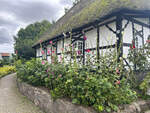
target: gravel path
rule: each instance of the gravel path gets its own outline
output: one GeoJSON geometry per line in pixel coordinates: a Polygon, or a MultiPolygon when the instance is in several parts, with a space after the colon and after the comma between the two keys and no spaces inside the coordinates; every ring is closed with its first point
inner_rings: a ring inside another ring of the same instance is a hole
{"type": "Polygon", "coordinates": [[[44,113],[38,108],[30,101],[25,97],[23,96],[19,93],[16,85],[15,74],[11,74],[11,75],[6,76],[0,79],[0,113],[44,113]]]}

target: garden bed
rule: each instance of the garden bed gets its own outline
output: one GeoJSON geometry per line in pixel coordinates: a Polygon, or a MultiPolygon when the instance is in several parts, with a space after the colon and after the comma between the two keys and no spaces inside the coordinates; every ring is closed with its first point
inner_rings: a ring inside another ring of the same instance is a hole
{"type": "MultiPolygon", "coordinates": [[[[48,92],[48,91],[42,88],[34,87],[17,79],[17,85],[19,89],[20,92],[24,95],[28,97],[33,103],[41,108],[44,112],[49,113],[99,113],[89,107],[85,107],[73,104],[69,101],[66,99],[59,99],[53,100],[52,96],[48,92]]],[[[140,100],[133,103],[129,105],[124,105],[118,108],[121,108],[116,112],[111,112],[114,113],[140,113],[145,111],[149,109],[150,107],[150,100],[144,101],[145,100],[140,100]]],[[[102,113],[104,113],[103,111],[102,113]]]]}

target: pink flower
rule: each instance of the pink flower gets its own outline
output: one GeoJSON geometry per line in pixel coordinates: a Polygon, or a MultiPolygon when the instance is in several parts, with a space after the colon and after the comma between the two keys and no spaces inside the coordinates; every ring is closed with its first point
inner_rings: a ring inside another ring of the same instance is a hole
{"type": "Polygon", "coordinates": [[[42,62],[42,65],[46,64],[45,63],[44,59],[42,62]]]}
{"type": "Polygon", "coordinates": [[[64,51],[64,48],[61,48],[62,51],[64,51]]]}
{"type": "Polygon", "coordinates": [[[17,56],[18,52],[16,49],[16,54],[17,56]]]}
{"type": "Polygon", "coordinates": [[[48,54],[50,54],[50,50],[48,50],[48,54]]]}
{"type": "Polygon", "coordinates": [[[119,74],[120,74],[120,73],[119,69],[116,69],[116,73],[119,74]]]}
{"type": "Polygon", "coordinates": [[[60,58],[61,62],[63,58],[62,57],[61,55],[60,58]]]}
{"type": "Polygon", "coordinates": [[[150,40],[145,41],[148,43],[150,43],[150,40]]]}
{"type": "Polygon", "coordinates": [[[120,83],[119,79],[118,81],[115,82],[116,85],[119,85],[120,83]]]}
{"type": "Polygon", "coordinates": [[[44,54],[45,53],[42,49],[41,53],[44,54]]]}
{"type": "Polygon", "coordinates": [[[52,44],[54,42],[51,41],[48,43],[52,44]]]}
{"type": "Polygon", "coordinates": [[[80,55],[81,53],[80,49],[79,51],[78,49],[77,54],[80,55]]]}
{"type": "Polygon", "coordinates": [[[87,37],[85,36],[82,38],[85,40],[87,40],[87,37]]]}
{"type": "Polygon", "coordinates": [[[85,51],[89,53],[90,51],[90,50],[89,48],[88,50],[85,51]]]}
{"type": "Polygon", "coordinates": [[[50,68],[48,68],[46,72],[49,72],[50,70],[50,68]]]}
{"type": "Polygon", "coordinates": [[[42,43],[42,40],[40,40],[40,43],[42,43]]]}

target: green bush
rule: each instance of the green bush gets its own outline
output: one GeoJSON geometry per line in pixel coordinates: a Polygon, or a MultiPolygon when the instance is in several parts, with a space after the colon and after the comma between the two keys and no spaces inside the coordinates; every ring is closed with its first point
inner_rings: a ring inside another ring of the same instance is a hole
{"type": "Polygon", "coordinates": [[[19,60],[16,64],[17,72],[17,77],[23,81],[36,86],[44,86],[50,89],[50,91],[51,95],[55,98],[68,97],[72,99],[72,103],[77,104],[81,104],[86,106],[90,106],[94,107],[97,111],[105,111],[109,112],[113,110],[117,111],[118,107],[116,106],[124,104],[128,104],[136,99],[136,92],[131,89],[131,87],[126,78],[127,76],[122,77],[121,81],[120,78],[123,74],[127,74],[125,69],[121,66],[121,63],[117,65],[116,64],[115,56],[111,55],[108,55],[108,57],[101,57],[104,59],[101,59],[101,63],[97,64],[95,63],[96,67],[91,66],[89,61],[88,65],[82,66],[84,65],[79,64],[75,61],[72,63],[67,64],[63,63],[55,63],[51,64],[45,63],[46,64],[40,63],[43,61],[33,59],[23,64],[19,60]]]}
{"type": "Polygon", "coordinates": [[[145,77],[139,86],[139,90],[141,91],[143,96],[146,96],[147,95],[147,91],[149,87],[150,89],[150,72],[148,73],[147,73],[146,77],[145,77]]]}

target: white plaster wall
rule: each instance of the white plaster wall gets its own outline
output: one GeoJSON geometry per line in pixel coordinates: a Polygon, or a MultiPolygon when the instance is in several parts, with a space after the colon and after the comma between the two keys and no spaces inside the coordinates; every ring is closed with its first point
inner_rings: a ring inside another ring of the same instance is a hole
{"type": "MultiPolygon", "coordinates": [[[[123,43],[131,43],[132,44],[133,37],[132,24],[130,21],[128,25],[126,28],[123,33],[123,43]]],[[[127,20],[123,20],[123,25],[122,23],[123,27],[124,27],[127,22],[127,20]]]]}
{"type": "Polygon", "coordinates": [[[111,53],[114,54],[115,51],[116,53],[116,48],[111,48],[107,49],[101,49],[100,52],[100,56],[104,56],[111,53]]]}
{"type": "Polygon", "coordinates": [[[63,42],[64,41],[60,40],[57,42],[57,53],[61,53],[62,51],[61,50],[63,42]]]}
{"type": "MultiPolygon", "coordinates": [[[[103,46],[112,45],[116,43],[116,34],[115,34],[106,27],[107,26],[104,26],[100,27],[100,46],[103,46]]],[[[109,24],[109,28],[110,26],[115,32],[116,30],[116,22],[109,24]]]]}
{"type": "Polygon", "coordinates": [[[42,56],[40,49],[39,47],[37,50],[36,48],[36,57],[42,56]]]}
{"type": "MultiPolygon", "coordinates": [[[[132,44],[133,37],[132,24],[131,22],[130,22],[127,27],[123,33],[123,41],[124,43],[128,43],[132,44]]],[[[144,42],[145,44],[148,37],[150,34],[150,29],[149,29],[145,27],[144,27],[143,31],[144,29],[144,42]]],[[[124,52],[123,56],[126,58],[129,52],[129,49],[131,48],[127,47],[123,47],[123,54],[124,52]]],[[[147,18],[144,19],[143,18],[137,19],[135,19],[146,24],[150,23],[149,22],[149,19],[147,18]]],[[[136,24],[134,23],[135,28],[138,30],[142,30],[142,26],[138,24],[136,24]]],[[[123,20],[123,27],[125,25],[127,21],[125,20],[123,20]]],[[[142,38],[141,41],[139,37],[139,43],[143,44],[142,43],[142,38]]]]}
{"type": "Polygon", "coordinates": [[[85,49],[90,48],[96,48],[96,43],[97,35],[97,31],[98,30],[94,29],[90,31],[86,33],[85,34],[86,38],[87,36],[87,40],[85,42],[85,49]]]}
{"type": "Polygon", "coordinates": [[[123,47],[123,57],[126,58],[127,58],[129,51],[130,47],[123,47]]]}
{"type": "Polygon", "coordinates": [[[47,56],[47,60],[50,64],[51,62],[51,56],[47,56]]]}

